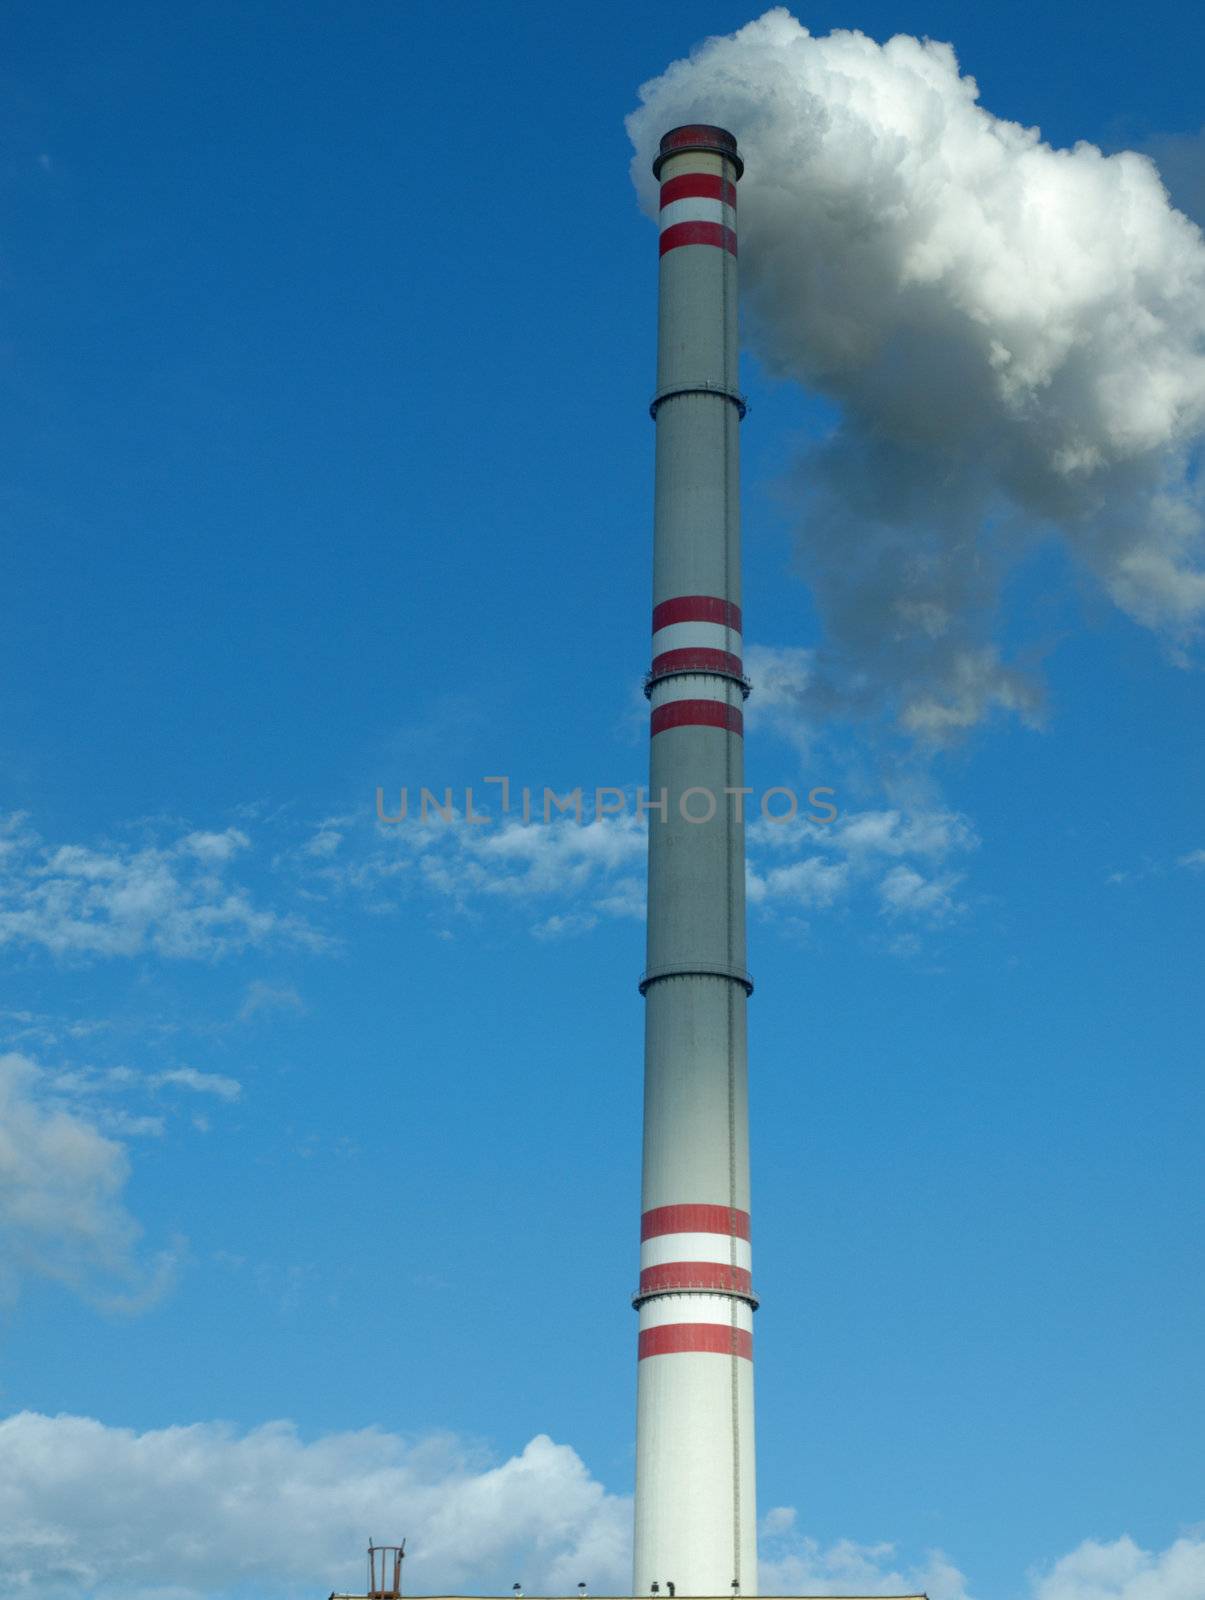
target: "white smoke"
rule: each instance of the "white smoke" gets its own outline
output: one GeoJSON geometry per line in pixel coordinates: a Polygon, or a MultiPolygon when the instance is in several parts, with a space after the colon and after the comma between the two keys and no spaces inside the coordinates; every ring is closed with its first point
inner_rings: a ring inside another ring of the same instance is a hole
{"type": "Polygon", "coordinates": [[[649,163],[666,128],[702,119],[735,132],[748,167],[740,189],[741,267],[747,343],[769,372],[826,395],[840,407],[840,423],[800,464],[801,561],[826,629],[798,699],[804,715],[891,713],[911,735],[940,743],[1001,709],[1036,718],[1042,695],[1025,647],[1005,651],[1001,598],[1005,574],[1041,541],[1055,538],[1119,609],[1158,636],[1181,662],[1205,612],[1199,451],[1205,422],[1205,242],[1199,229],[1171,206],[1152,160],[1131,151],[1107,157],[1089,143],[1055,150],[1038,133],[985,111],[949,45],[899,35],[881,45],[854,31],[814,37],[781,7],[727,37],[711,39],[640,90],[641,106],[628,119],[635,182],[649,211],[657,204],[649,163]]]}

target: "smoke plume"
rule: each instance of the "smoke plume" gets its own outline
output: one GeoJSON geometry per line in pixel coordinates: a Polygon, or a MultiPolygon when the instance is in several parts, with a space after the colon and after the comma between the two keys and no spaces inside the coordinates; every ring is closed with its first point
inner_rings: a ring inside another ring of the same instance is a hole
{"type": "Polygon", "coordinates": [[[1036,624],[1004,616],[1003,583],[1042,543],[1057,542],[1087,581],[1184,663],[1205,611],[1199,452],[1205,421],[1205,242],[1197,226],[1172,207],[1151,159],[1131,151],[1109,156],[1087,143],[1055,150],[1033,130],[990,114],[948,45],[899,35],[881,45],[854,31],[814,37],[781,7],[725,38],[712,38],[640,90],[641,106],[628,119],[635,182],[649,211],[658,203],[649,165],[663,130],[696,119],[723,124],[738,136],[748,169],[740,188],[741,268],[747,344],[771,375],[795,380],[835,402],[840,420],[798,467],[802,569],[815,594],[825,633],[796,692],[804,716],[889,714],[910,735],[940,744],[1000,709],[1036,718],[1042,689],[1032,669],[1036,624]]]}

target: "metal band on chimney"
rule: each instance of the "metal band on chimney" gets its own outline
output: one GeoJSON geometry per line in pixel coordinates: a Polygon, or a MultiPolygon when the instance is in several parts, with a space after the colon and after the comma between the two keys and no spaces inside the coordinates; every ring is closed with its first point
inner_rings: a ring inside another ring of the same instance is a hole
{"type": "Polygon", "coordinates": [[[659,409],[663,403],[678,396],[699,394],[712,395],[727,401],[736,407],[739,417],[743,420],[747,413],[747,398],[736,390],[712,383],[695,383],[670,387],[655,394],[649,408],[650,414],[655,421],[659,409]]]}
{"type": "Polygon", "coordinates": [[[673,978],[688,977],[703,977],[718,978],[737,984],[743,988],[747,997],[754,993],[754,981],[747,971],[697,963],[645,970],[639,981],[639,992],[644,996],[654,984],[673,978]]]}

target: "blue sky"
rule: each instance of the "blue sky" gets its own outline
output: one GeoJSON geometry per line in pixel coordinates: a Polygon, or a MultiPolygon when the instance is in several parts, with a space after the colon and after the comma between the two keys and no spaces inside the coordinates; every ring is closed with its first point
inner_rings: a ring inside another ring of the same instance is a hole
{"type": "MultiPolygon", "coordinates": [[[[1,77],[5,623],[0,633],[0,1415],[0,1566],[8,1593],[298,1598],[356,1581],[367,1535],[410,1538],[410,1589],[622,1582],[633,1458],[643,840],[631,815],[594,828],[489,826],[375,827],[375,787],[636,785],[644,781],[656,254],[628,172],[637,89],[709,34],[731,34],[757,11],[697,3],[592,13],[545,6],[13,4],[9,6],[1,77]]],[[[1068,533],[991,482],[959,537],[999,579],[966,584],[966,659],[1008,665],[950,724],[924,715],[948,662],[861,654],[839,624],[842,572],[863,527],[838,437],[869,391],[802,381],[819,358],[762,298],[744,372],[745,633],[764,682],[750,704],[750,782],[837,790],[832,830],[751,829],[751,1044],[761,1503],[767,1582],[835,1592],[917,1583],[939,1599],[1160,1600],[1201,1593],[1201,1174],[1202,683],[1191,638],[1118,579],[1088,521],[1068,533]]],[[[1200,20],[1175,5],[981,8],[867,2],[797,13],[808,28],[947,39],[990,112],[1053,143],[1152,151],[1178,203],[1201,219],[1200,20]]],[[[1198,431],[1178,491],[1196,503],[1198,431]]]]}

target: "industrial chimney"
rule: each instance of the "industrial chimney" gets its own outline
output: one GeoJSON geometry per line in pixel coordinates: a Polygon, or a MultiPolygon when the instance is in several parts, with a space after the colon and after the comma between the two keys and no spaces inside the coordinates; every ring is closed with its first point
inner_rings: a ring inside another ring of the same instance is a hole
{"type": "Polygon", "coordinates": [[[733,135],[713,125],[688,125],[665,134],[652,169],[661,184],[658,377],[651,410],[656,422],[652,668],[647,683],[651,712],[647,967],[640,987],[646,998],[644,1146],[640,1285],[634,1595],[647,1595],[672,1583],[679,1596],[757,1595],[750,1237],[747,1114],[745,922],[743,749],[739,513],[739,425],[745,409],[738,388],[736,184],[744,170],[733,135]]]}

